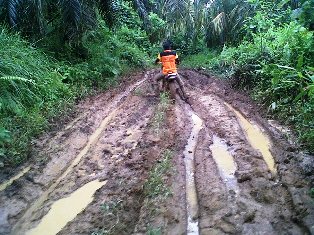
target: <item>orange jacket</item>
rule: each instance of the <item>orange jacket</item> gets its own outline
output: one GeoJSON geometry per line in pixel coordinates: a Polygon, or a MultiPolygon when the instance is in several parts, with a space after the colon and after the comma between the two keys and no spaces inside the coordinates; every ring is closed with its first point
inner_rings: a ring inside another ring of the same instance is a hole
{"type": "Polygon", "coordinates": [[[161,62],[162,64],[163,74],[165,75],[169,73],[177,73],[177,68],[176,64],[178,64],[179,63],[178,56],[176,52],[171,50],[165,50],[165,51],[159,54],[157,59],[156,62],[161,62]]]}

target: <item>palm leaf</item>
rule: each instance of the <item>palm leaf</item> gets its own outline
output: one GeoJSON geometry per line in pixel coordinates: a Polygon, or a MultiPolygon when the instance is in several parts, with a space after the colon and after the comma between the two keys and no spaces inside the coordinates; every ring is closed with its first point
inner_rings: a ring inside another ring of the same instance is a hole
{"type": "Polygon", "coordinates": [[[9,111],[18,115],[24,107],[24,104],[32,104],[34,100],[39,99],[39,97],[31,90],[27,84],[35,85],[35,81],[21,77],[15,76],[2,76],[0,79],[0,96],[1,110],[9,111]]]}
{"type": "Polygon", "coordinates": [[[59,3],[61,4],[62,14],[62,19],[65,30],[65,33],[66,39],[72,39],[76,36],[77,36],[79,30],[79,26],[81,22],[82,12],[82,6],[79,0],[63,0],[59,3]]]}
{"type": "Polygon", "coordinates": [[[216,16],[212,21],[212,25],[213,24],[216,35],[223,36],[222,34],[224,34],[227,26],[227,21],[225,12],[222,12],[216,16]]]}
{"type": "Polygon", "coordinates": [[[133,0],[133,3],[134,7],[137,11],[140,17],[143,21],[143,25],[146,30],[148,30],[149,29],[151,24],[150,25],[149,15],[147,10],[144,4],[141,0],[133,0]]]}
{"type": "Polygon", "coordinates": [[[22,77],[14,76],[2,76],[1,78],[0,76],[0,80],[7,81],[20,81],[28,83],[35,84],[34,80],[28,79],[22,77]]]}
{"type": "Polygon", "coordinates": [[[114,24],[114,19],[115,19],[114,15],[114,11],[113,7],[114,3],[113,0],[100,0],[99,3],[99,8],[100,12],[104,18],[109,28],[112,28],[114,24]]]}
{"type": "Polygon", "coordinates": [[[19,14],[20,8],[24,1],[25,0],[8,0],[8,12],[9,22],[12,27],[16,27],[18,23],[19,19],[19,14]]]}
{"type": "Polygon", "coordinates": [[[188,10],[189,2],[186,0],[167,0],[166,4],[168,9],[169,9],[169,14],[171,14],[173,19],[175,20],[179,20],[180,19],[185,18],[185,15],[188,10]]]}

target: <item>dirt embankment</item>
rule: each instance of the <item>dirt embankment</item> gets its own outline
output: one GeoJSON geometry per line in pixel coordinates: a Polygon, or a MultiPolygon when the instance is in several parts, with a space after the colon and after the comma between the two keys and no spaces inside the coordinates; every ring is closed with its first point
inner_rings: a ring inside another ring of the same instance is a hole
{"type": "Polygon", "coordinates": [[[156,96],[150,85],[154,70],[149,72],[130,77],[118,87],[83,102],[79,105],[77,118],[56,133],[50,133],[36,141],[32,166],[26,169],[20,178],[14,180],[0,190],[0,234],[44,234],[104,234],[307,234],[314,234],[314,204],[308,193],[313,186],[313,157],[300,152],[293,142],[288,141],[280,125],[261,117],[258,107],[247,97],[234,91],[222,81],[195,71],[185,70],[182,72],[190,99],[190,105],[178,99],[172,104],[164,97],[156,96]]]}

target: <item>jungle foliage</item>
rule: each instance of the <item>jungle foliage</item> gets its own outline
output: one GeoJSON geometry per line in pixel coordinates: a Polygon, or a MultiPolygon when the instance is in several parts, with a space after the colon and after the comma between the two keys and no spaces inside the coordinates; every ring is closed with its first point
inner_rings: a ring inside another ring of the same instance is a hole
{"type": "Polygon", "coordinates": [[[69,113],[73,104],[85,96],[110,87],[116,84],[120,75],[136,68],[145,68],[148,63],[149,42],[147,34],[142,27],[142,21],[134,9],[132,4],[126,1],[119,1],[108,9],[115,9],[107,12],[109,1],[90,2],[70,1],[5,1],[0,1],[0,18],[2,22],[0,34],[0,162],[2,167],[19,164],[30,156],[32,139],[47,129],[51,124],[58,125],[54,120],[62,114],[69,113]]]}
{"type": "Polygon", "coordinates": [[[278,118],[285,124],[294,127],[302,144],[313,153],[314,133],[314,57],[313,19],[308,12],[314,12],[314,1],[262,1],[252,0],[249,1],[254,12],[247,17],[239,33],[243,35],[241,41],[226,43],[220,52],[206,51],[188,58],[187,64],[194,67],[196,66],[223,74],[230,80],[235,87],[246,90],[267,110],[268,115],[272,115],[278,118]]]}
{"type": "Polygon", "coordinates": [[[187,66],[199,67],[225,74],[236,87],[246,90],[272,114],[293,125],[298,133],[301,141],[313,151],[314,134],[313,59],[314,0],[192,0],[11,0],[0,0],[0,166],[9,166],[23,162],[29,156],[32,139],[47,129],[54,119],[62,113],[68,112],[75,102],[88,95],[116,84],[120,75],[131,69],[148,67],[160,48],[160,43],[167,38],[172,40],[173,47],[182,57],[186,57],[187,66]]]}

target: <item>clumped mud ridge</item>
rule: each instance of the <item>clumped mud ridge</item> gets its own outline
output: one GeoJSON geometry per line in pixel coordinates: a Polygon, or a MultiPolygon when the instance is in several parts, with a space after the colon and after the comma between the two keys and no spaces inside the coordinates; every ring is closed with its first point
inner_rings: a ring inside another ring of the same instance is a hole
{"type": "Polygon", "coordinates": [[[138,234],[314,234],[314,204],[309,192],[313,185],[313,157],[305,154],[299,150],[286,130],[275,122],[262,118],[258,108],[248,97],[233,90],[222,81],[196,71],[183,70],[182,74],[190,97],[190,105],[177,99],[175,104],[162,105],[162,98],[156,95],[150,85],[155,70],[125,78],[120,86],[84,101],[78,106],[77,117],[59,130],[41,137],[35,144],[32,163],[21,170],[22,174],[10,181],[9,177],[3,177],[0,189],[0,234],[138,234]]]}

